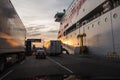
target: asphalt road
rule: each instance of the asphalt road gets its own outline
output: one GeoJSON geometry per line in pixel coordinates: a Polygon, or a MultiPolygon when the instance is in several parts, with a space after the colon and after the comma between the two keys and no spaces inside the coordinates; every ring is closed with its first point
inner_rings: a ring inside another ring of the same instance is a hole
{"type": "Polygon", "coordinates": [[[22,61],[22,62],[15,65],[6,70],[3,74],[0,75],[0,80],[14,80],[25,79],[30,80],[28,79],[33,78],[37,76],[50,75],[77,75],[88,78],[93,79],[99,78],[100,79],[120,79],[120,63],[114,62],[109,62],[89,57],[85,57],[77,55],[72,55],[62,54],[62,55],[55,57],[48,57],[45,59],[35,59],[35,57],[34,56],[30,56],[25,59],[27,60],[22,61]]]}

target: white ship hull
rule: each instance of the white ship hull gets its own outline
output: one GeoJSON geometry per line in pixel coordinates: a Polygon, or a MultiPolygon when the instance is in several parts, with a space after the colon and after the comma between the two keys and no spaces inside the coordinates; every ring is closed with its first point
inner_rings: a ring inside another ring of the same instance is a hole
{"type": "MultiPolygon", "coordinates": [[[[60,27],[60,30],[58,34],[58,39],[62,41],[64,45],[63,45],[71,54],[80,53],[79,49],[81,45],[81,41],[79,37],[78,39],[78,35],[85,34],[87,35],[84,37],[83,38],[83,43],[85,47],[86,45],[88,49],[88,53],[91,54],[103,57],[107,57],[112,56],[119,57],[120,55],[120,35],[119,37],[120,31],[120,0],[117,1],[113,4],[111,4],[115,7],[111,9],[107,11],[107,10],[109,7],[109,6],[104,10],[100,10],[104,12],[99,14],[92,17],[94,19],[90,20],[88,16],[90,16],[95,13],[97,14],[97,10],[98,12],[100,11],[96,9],[103,9],[100,6],[102,5],[103,8],[105,6],[109,3],[104,0],[85,0],[86,2],[84,3],[79,11],[79,15],[75,14],[73,18],[71,19],[71,23],[67,23],[70,25],[66,28],[64,28],[64,24],[67,22],[61,20],[62,24],[60,27]],[[71,28],[69,27],[74,26],[71,28]],[[85,11],[82,10],[84,9],[85,11]],[[75,25],[75,29],[74,27],[75,25]],[[82,21],[83,20],[85,21],[82,21]],[[78,23],[80,24],[77,24],[78,23]]],[[[62,19],[66,18],[65,17],[64,15],[62,19]]],[[[67,14],[67,11],[66,12],[67,14]]]]}

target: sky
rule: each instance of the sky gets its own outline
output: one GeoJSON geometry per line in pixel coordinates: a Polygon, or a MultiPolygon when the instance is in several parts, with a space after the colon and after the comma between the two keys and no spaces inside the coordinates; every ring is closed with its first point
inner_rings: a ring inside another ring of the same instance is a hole
{"type": "Polygon", "coordinates": [[[12,3],[21,19],[27,30],[27,38],[40,38],[46,40],[46,41],[49,40],[57,39],[58,32],[60,24],[56,22],[55,23],[55,19],[54,17],[57,12],[63,12],[63,9],[67,9],[73,0],[11,0],[12,3]]]}

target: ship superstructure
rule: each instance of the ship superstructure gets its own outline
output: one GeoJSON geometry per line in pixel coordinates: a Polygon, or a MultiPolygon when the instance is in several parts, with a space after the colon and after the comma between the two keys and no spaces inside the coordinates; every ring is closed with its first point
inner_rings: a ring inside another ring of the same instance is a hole
{"type": "MultiPolygon", "coordinates": [[[[119,38],[120,30],[120,0],[74,0],[69,7],[65,12],[63,17],[61,17],[60,24],[60,28],[58,34],[58,39],[62,41],[64,47],[70,51],[72,53],[81,53],[80,50],[80,48],[86,46],[89,54],[97,55],[106,57],[107,56],[112,56],[110,55],[119,56],[120,54],[120,41],[119,43],[120,37],[119,38]]],[[[57,20],[57,17],[56,18],[57,20]]]]}

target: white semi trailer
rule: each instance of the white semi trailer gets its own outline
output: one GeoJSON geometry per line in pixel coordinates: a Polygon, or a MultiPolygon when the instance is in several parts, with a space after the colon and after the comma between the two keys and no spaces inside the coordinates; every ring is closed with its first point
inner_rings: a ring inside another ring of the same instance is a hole
{"type": "Polygon", "coordinates": [[[10,65],[22,60],[25,58],[25,44],[26,30],[24,25],[16,12],[16,11],[13,6],[10,0],[0,0],[0,73],[4,71],[9,64],[10,64],[10,65]]]}

